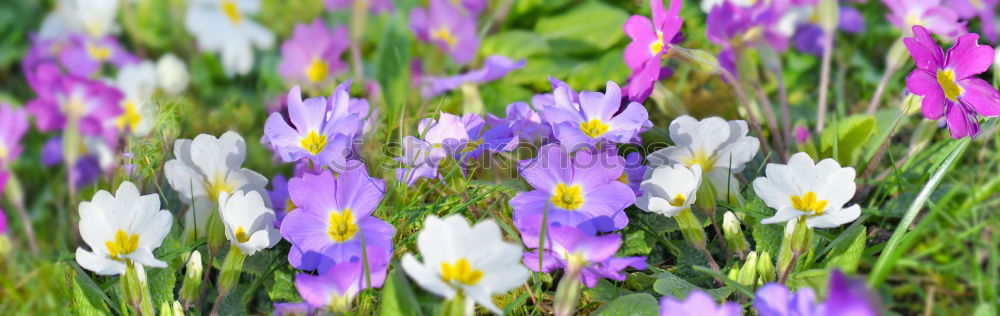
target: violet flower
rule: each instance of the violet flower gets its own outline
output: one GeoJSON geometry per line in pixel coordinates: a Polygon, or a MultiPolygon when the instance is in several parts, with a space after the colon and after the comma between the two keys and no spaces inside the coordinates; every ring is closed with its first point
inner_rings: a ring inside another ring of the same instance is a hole
{"type": "Polygon", "coordinates": [[[618,143],[630,143],[644,127],[653,125],[648,119],[648,114],[642,104],[631,102],[622,108],[621,89],[612,81],[607,81],[606,93],[583,91],[578,94],[563,84],[554,85],[554,94],[555,103],[542,109],[542,117],[552,125],[555,137],[565,146],[573,151],[585,147],[592,147],[601,142],[618,143]]]}
{"type": "MultiPolygon", "coordinates": [[[[905,0],[882,0],[885,5],[889,8],[891,12],[885,16],[891,23],[901,30],[905,32],[915,26],[921,26],[940,36],[947,38],[952,39],[962,34],[966,33],[965,22],[959,22],[959,16],[953,9],[948,6],[943,5],[942,0],[923,0],[919,1],[905,0]]],[[[911,32],[905,35],[912,35],[911,32]]]]}
{"type": "Polygon", "coordinates": [[[117,67],[121,67],[129,63],[138,63],[140,59],[126,51],[118,42],[116,38],[110,35],[104,37],[96,40],[82,34],[74,34],[69,39],[69,43],[62,47],[58,55],[61,65],[72,75],[80,77],[90,77],[99,71],[104,63],[110,63],[117,67]]]}
{"type": "Polygon", "coordinates": [[[946,0],[946,6],[954,10],[960,18],[968,20],[979,16],[982,29],[981,32],[991,43],[997,44],[997,26],[995,17],[998,3],[1000,4],[999,0],[946,0]]]}
{"type": "Polygon", "coordinates": [[[826,302],[817,303],[814,291],[810,288],[801,288],[793,293],[786,286],[776,283],[768,283],[757,290],[753,305],[760,316],[871,316],[880,315],[877,311],[877,303],[869,300],[872,294],[868,291],[863,282],[857,282],[850,280],[838,270],[834,270],[831,274],[826,302]]]}
{"type": "MultiPolygon", "coordinates": [[[[486,119],[489,125],[494,126],[507,126],[519,140],[529,142],[535,142],[546,139],[551,135],[551,128],[547,123],[543,121],[540,114],[528,104],[524,102],[515,102],[508,105],[506,109],[506,117],[502,118],[497,117],[488,113],[486,119]]],[[[545,97],[541,95],[537,95],[533,98],[533,102],[537,107],[540,103],[536,100],[545,97]]]]}
{"type": "Polygon", "coordinates": [[[301,159],[307,159],[320,166],[328,166],[338,171],[345,167],[354,137],[361,127],[361,122],[358,113],[353,113],[349,107],[349,96],[345,86],[341,85],[331,94],[329,104],[323,96],[302,100],[299,86],[292,88],[288,95],[288,116],[291,126],[279,112],[272,113],[266,121],[261,142],[271,147],[284,162],[295,162],[301,159]]]}
{"type": "MultiPolygon", "coordinates": [[[[394,10],[393,0],[368,0],[368,9],[373,13],[377,14],[394,10]]],[[[350,9],[354,1],[355,0],[325,0],[324,3],[327,10],[333,11],[350,9]]]]}
{"type": "MultiPolygon", "coordinates": [[[[824,40],[826,34],[818,24],[810,23],[802,23],[797,26],[792,39],[796,49],[801,52],[812,54],[818,56],[822,55],[824,40]]],[[[838,21],[838,29],[844,32],[855,34],[862,33],[865,28],[865,22],[861,13],[856,8],[842,4],[839,6],[838,21]]]]}
{"type": "Polygon", "coordinates": [[[717,304],[715,299],[704,292],[699,290],[690,293],[686,299],[682,301],[672,297],[664,296],[660,302],[660,316],[685,316],[689,315],[710,316],[738,316],[743,314],[742,308],[738,303],[728,302],[717,304]]]}
{"type": "Polygon", "coordinates": [[[654,82],[669,75],[669,68],[664,68],[661,61],[667,54],[669,44],[680,40],[679,32],[684,20],[679,15],[683,2],[679,0],[671,0],[669,12],[664,9],[662,0],[650,0],[653,19],[652,23],[646,16],[634,15],[625,22],[624,31],[632,40],[626,48],[624,55],[626,63],[633,72],[625,89],[630,101],[641,102],[649,96],[654,82]]]}
{"type": "MultiPolygon", "coordinates": [[[[546,231],[545,249],[542,253],[540,268],[539,263],[539,249],[524,253],[523,262],[530,270],[547,273],[560,269],[574,270],[579,269],[579,279],[586,287],[594,287],[600,279],[605,278],[622,282],[627,276],[622,270],[630,267],[641,270],[646,266],[645,257],[614,257],[622,242],[620,234],[598,235],[592,229],[567,226],[549,225],[546,231]]],[[[534,235],[523,239],[526,248],[538,248],[539,229],[542,225],[541,218],[534,218],[533,223],[526,225],[533,228],[527,231],[522,230],[522,236],[529,235],[534,235]]]]}
{"type": "Polygon", "coordinates": [[[17,108],[5,103],[0,103],[0,170],[4,169],[12,162],[16,160],[22,151],[21,139],[26,132],[29,126],[27,112],[21,108],[17,108]]]}
{"type": "Polygon", "coordinates": [[[913,27],[914,38],[904,38],[904,43],[910,52],[917,67],[907,78],[907,87],[910,92],[923,96],[922,113],[928,119],[935,120],[945,117],[951,135],[955,140],[967,136],[974,138],[979,133],[978,116],[1000,116],[1000,92],[987,82],[974,76],[989,70],[995,56],[993,48],[977,44],[978,35],[973,33],[963,35],[958,38],[954,46],[945,53],[934,41],[927,29],[919,25],[913,27]]]}
{"type": "Polygon", "coordinates": [[[480,41],[476,33],[476,19],[474,15],[465,13],[459,8],[455,6],[448,0],[430,0],[428,8],[417,7],[411,10],[409,16],[409,23],[417,38],[421,41],[434,44],[451,56],[456,63],[462,65],[466,64],[473,60],[477,53],[480,41]]]}
{"type": "Polygon", "coordinates": [[[341,61],[340,57],[349,46],[349,35],[346,27],[338,25],[331,31],[322,20],[318,19],[308,25],[304,23],[296,25],[291,37],[282,44],[281,51],[282,60],[278,65],[278,72],[286,81],[316,87],[322,86],[332,81],[335,75],[347,69],[347,64],[341,61]]]}
{"type": "Polygon", "coordinates": [[[78,132],[87,135],[104,137],[109,143],[113,143],[118,134],[112,123],[122,112],[120,102],[123,97],[122,93],[116,89],[102,82],[89,80],[73,76],[64,76],[55,65],[47,64],[38,67],[33,78],[29,83],[37,94],[37,98],[31,101],[26,105],[26,109],[35,117],[36,126],[43,132],[64,129],[69,119],[78,120],[78,132]]]}
{"type": "Polygon", "coordinates": [[[484,62],[483,68],[470,71],[466,73],[448,77],[424,76],[421,93],[424,98],[429,98],[457,88],[464,84],[471,83],[480,84],[496,80],[504,77],[512,70],[523,68],[525,64],[525,60],[521,60],[516,62],[504,56],[488,56],[484,62]]]}
{"type": "MultiPolygon", "coordinates": [[[[328,309],[333,311],[344,312],[349,311],[351,302],[356,294],[367,287],[368,281],[375,288],[381,287],[384,282],[389,262],[388,258],[380,258],[376,260],[368,259],[368,274],[366,274],[364,262],[360,260],[340,263],[330,268],[318,275],[314,275],[303,273],[295,274],[295,285],[303,299],[316,309],[328,309]]],[[[375,256],[382,256],[376,252],[375,256]]]]}
{"type": "Polygon", "coordinates": [[[273,303],[274,311],[273,316],[310,316],[315,314],[315,309],[309,303],[305,302],[292,303],[288,302],[284,302],[280,303],[273,303]]]}
{"type": "Polygon", "coordinates": [[[275,228],[281,228],[281,223],[286,215],[297,208],[289,195],[288,186],[288,179],[282,174],[276,174],[271,180],[272,189],[267,192],[269,197],[272,202],[276,218],[274,224],[275,228]]]}

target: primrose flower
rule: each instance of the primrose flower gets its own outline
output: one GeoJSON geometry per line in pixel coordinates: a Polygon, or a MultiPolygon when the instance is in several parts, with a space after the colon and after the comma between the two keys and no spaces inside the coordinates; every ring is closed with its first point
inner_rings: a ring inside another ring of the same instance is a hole
{"type": "Polygon", "coordinates": [[[228,74],[245,74],[250,71],[254,61],[253,48],[268,49],[273,45],[274,37],[271,31],[253,21],[246,16],[257,12],[260,8],[261,4],[260,0],[193,0],[188,3],[188,7],[185,17],[185,28],[196,37],[199,48],[203,51],[220,53],[223,66],[228,74]]]}
{"type": "Polygon", "coordinates": [[[139,62],[139,59],[125,50],[118,42],[116,38],[110,35],[100,39],[92,39],[83,35],[75,34],[70,37],[69,43],[59,51],[59,58],[60,62],[67,70],[71,74],[75,76],[85,77],[89,77],[97,73],[105,62],[111,63],[116,67],[123,67],[128,64],[139,62]]]}
{"type": "Polygon", "coordinates": [[[962,35],[956,40],[956,44],[945,53],[935,43],[929,32],[922,26],[913,26],[914,38],[904,38],[904,43],[909,50],[917,67],[907,78],[907,88],[914,94],[923,96],[922,113],[928,119],[936,120],[945,117],[951,136],[956,139],[968,136],[973,138],[979,134],[978,115],[989,116],[1000,116],[1000,93],[989,83],[973,76],[989,70],[994,58],[994,49],[977,43],[978,35],[973,33],[962,35]]]}
{"type": "Polygon", "coordinates": [[[268,190],[268,195],[273,204],[274,210],[276,216],[275,225],[276,228],[280,228],[280,225],[285,215],[297,208],[289,195],[287,184],[289,179],[282,174],[275,174],[271,180],[272,190],[268,190]]]}
{"type": "Polygon", "coordinates": [[[738,303],[728,302],[717,304],[715,299],[702,291],[698,290],[690,293],[686,300],[681,301],[669,296],[662,297],[660,303],[660,316],[667,316],[702,315],[707,316],[739,316],[744,314],[742,308],[738,303]]]}
{"type": "Polygon", "coordinates": [[[544,107],[541,114],[544,119],[552,125],[554,136],[565,146],[573,150],[589,146],[593,146],[602,141],[613,143],[627,143],[632,141],[644,127],[649,127],[653,124],[648,120],[648,114],[641,104],[632,101],[621,110],[621,89],[613,82],[608,80],[605,93],[583,91],[578,94],[563,84],[555,84],[553,93],[555,102],[553,105],[544,107]]]}
{"type": "Polygon", "coordinates": [[[424,261],[420,262],[411,254],[405,254],[402,260],[402,267],[406,274],[424,289],[449,299],[462,295],[467,297],[466,314],[471,314],[474,302],[495,313],[502,312],[493,302],[492,295],[506,292],[523,284],[529,277],[529,271],[517,262],[521,259],[522,251],[520,247],[504,240],[498,225],[491,220],[485,220],[472,226],[461,215],[452,215],[442,219],[430,214],[417,237],[417,247],[424,261]]]}
{"type": "Polygon", "coordinates": [[[460,8],[455,6],[448,0],[429,0],[429,8],[416,7],[409,12],[409,25],[419,40],[425,42],[434,44],[447,53],[458,64],[463,65],[468,63],[476,57],[480,41],[476,33],[476,19],[473,15],[464,13],[460,8]]]}
{"type": "Polygon", "coordinates": [[[78,132],[85,135],[105,137],[110,144],[117,135],[116,129],[106,127],[106,123],[111,121],[121,114],[122,110],[119,105],[123,95],[118,90],[101,82],[89,80],[73,76],[62,75],[57,67],[51,64],[43,64],[36,69],[34,79],[29,82],[38,96],[26,105],[26,109],[35,117],[35,123],[39,130],[46,131],[59,130],[65,128],[68,120],[78,121],[78,132]]]}
{"type": "Polygon", "coordinates": [[[349,41],[347,28],[340,24],[331,31],[322,20],[318,19],[310,24],[300,24],[296,25],[291,37],[282,44],[281,51],[282,58],[277,70],[286,81],[315,87],[320,86],[332,81],[333,76],[347,69],[347,64],[341,61],[340,57],[348,47],[349,41]]]}
{"type": "Polygon", "coordinates": [[[157,112],[151,98],[157,87],[155,65],[151,62],[145,61],[141,63],[127,65],[120,70],[115,84],[124,94],[121,104],[124,113],[114,120],[115,128],[124,131],[129,131],[135,135],[141,137],[147,135],[155,124],[157,112]]]}
{"type": "MultiPolygon", "coordinates": [[[[621,236],[617,234],[599,235],[589,227],[585,225],[581,228],[570,226],[558,226],[550,224],[546,231],[546,238],[545,247],[542,257],[541,267],[539,267],[539,249],[524,254],[523,263],[533,271],[549,273],[557,269],[564,269],[568,271],[578,269],[580,281],[587,287],[594,287],[601,278],[605,278],[618,281],[624,281],[627,275],[621,271],[629,267],[641,270],[646,267],[645,257],[614,257],[622,243],[621,236]]],[[[522,235],[534,235],[523,240],[527,248],[537,248],[540,233],[537,228],[530,231],[522,231],[522,235]]],[[[535,223],[531,227],[542,227],[541,218],[534,217],[535,223]]]]}
{"type": "Polygon", "coordinates": [[[996,14],[997,6],[1000,2],[996,0],[946,0],[946,6],[953,9],[957,13],[960,18],[967,20],[978,17],[982,28],[981,32],[991,43],[996,44],[997,40],[997,26],[995,18],[996,14]]]}
{"type": "Polygon", "coordinates": [[[525,64],[525,60],[521,60],[516,62],[504,56],[495,55],[487,57],[484,62],[483,68],[478,69],[454,76],[446,77],[423,76],[422,79],[424,83],[420,93],[425,98],[429,98],[457,88],[464,84],[471,83],[481,84],[499,79],[505,76],[512,70],[523,68],[525,64]]]}
{"type": "Polygon", "coordinates": [[[637,197],[642,195],[641,184],[643,182],[647,167],[642,164],[642,156],[637,152],[632,152],[624,157],[619,157],[624,169],[623,173],[617,180],[624,183],[630,187],[637,197]]]}
{"type": "MultiPolygon", "coordinates": [[[[280,303],[273,303],[274,311],[274,316],[307,316],[314,315],[315,310],[310,303],[306,302],[299,302],[295,303],[284,302],[280,303]]],[[[301,289],[303,286],[296,286],[297,289],[301,289]]]]}
{"type": "MultiPolygon", "coordinates": [[[[335,311],[345,312],[349,310],[351,302],[355,295],[367,287],[367,283],[364,264],[360,261],[339,263],[319,275],[314,275],[303,273],[295,274],[295,284],[301,296],[314,308],[321,309],[328,308],[335,311]]],[[[388,266],[388,260],[377,260],[378,266],[372,265],[373,261],[369,261],[370,280],[372,287],[381,287],[384,282],[388,266]]]]}
{"type": "Polygon", "coordinates": [[[81,32],[92,38],[101,38],[119,30],[116,20],[119,1],[115,0],[59,0],[55,5],[55,10],[44,18],[38,34],[42,39],[58,39],[66,36],[71,33],[81,32]]]}
{"type": "Polygon", "coordinates": [[[515,223],[520,218],[548,212],[548,219],[574,226],[588,222],[601,232],[623,229],[628,224],[628,218],[622,210],[635,202],[635,195],[628,185],[618,180],[624,172],[624,166],[618,162],[619,157],[604,151],[597,152],[579,151],[572,156],[556,143],[540,147],[538,156],[534,159],[520,161],[519,173],[535,189],[528,192],[520,192],[508,202],[514,210],[515,223]]]}
{"type": "MultiPolygon", "coordinates": [[[[528,142],[535,142],[546,138],[551,135],[551,128],[547,123],[543,121],[540,114],[528,104],[524,102],[515,102],[508,105],[506,109],[506,117],[502,118],[497,117],[491,114],[487,114],[486,120],[490,126],[507,126],[516,137],[520,140],[528,142]]],[[[534,101],[542,96],[534,96],[533,103],[537,105],[541,103],[534,101]]]]}
{"type": "MultiPolygon", "coordinates": [[[[368,7],[371,12],[376,14],[384,12],[388,12],[394,10],[393,0],[372,0],[368,2],[368,7]]],[[[325,0],[324,3],[326,9],[332,11],[344,9],[349,9],[355,0],[325,0]]]]}
{"type": "Polygon", "coordinates": [[[347,157],[351,149],[350,144],[360,127],[361,121],[357,114],[347,112],[349,97],[345,86],[341,85],[332,93],[330,104],[323,96],[302,100],[299,86],[292,88],[288,95],[288,117],[292,125],[278,112],[271,113],[265,124],[262,143],[269,144],[284,162],[293,162],[303,159],[308,159],[321,166],[329,165],[337,170],[346,166],[347,157]],[[343,113],[330,112],[332,108],[343,113]]]}
{"type": "Polygon", "coordinates": [[[877,309],[877,302],[869,301],[872,295],[862,282],[856,282],[849,279],[839,270],[834,270],[830,276],[827,299],[824,303],[817,303],[815,293],[811,288],[803,287],[792,293],[786,286],[776,283],[768,283],[757,290],[753,304],[760,316],[830,316],[841,315],[874,316],[880,314],[877,309]]]}
{"type": "Polygon", "coordinates": [[[219,215],[225,227],[226,237],[232,244],[240,249],[244,255],[251,256],[260,250],[273,247],[281,238],[278,230],[274,229],[275,213],[264,204],[264,200],[259,192],[253,191],[246,192],[238,191],[232,194],[221,192],[218,198],[219,202],[219,215]]]}
{"type": "Polygon", "coordinates": [[[662,0],[650,0],[653,19],[652,23],[646,16],[634,15],[625,22],[624,31],[632,40],[626,48],[624,57],[626,63],[633,71],[626,89],[631,101],[641,102],[652,92],[652,83],[670,74],[670,69],[661,67],[662,61],[667,55],[669,43],[679,42],[681,37],[679,31],[684,19],[679,16],[683,2],[679,0],[670,0],[670,11],[664,10],[662,0]]]}
{"type": "MultiPolygon", "coordinates": [[[[241,167],[246,157],[246,145],[244,139],[237,133],[230,131],[219,137],[204,134],[198,135],[194,140],[186,139],[178,139],[174,145],[174,158],[164,164],[164,174],[171,187],[176,191],[181,202],[193,208],[185,215],[188,226],[196,229],[199,235],[203,235],[209,216],[217,206],[220,193],[228,193],[256,191],[262,196],[266,196],[267,178],[254,171],[241,167]]],[[[265,205],[270,206],[270,199],[264,199],[265,205]]]]}
{"type": "MultiPolygon", "coordinates": [[[[803,22],[796,25],[792,39],[798,51],[820,56],[822,53],[825,42],[825,37],[829,35],[811,18],[816,14],[816,5],[818,1],[807,5],[795,6],[796,11],[801,13],[795,16],[800,19],[793,22],[803,22]]],[[[860,11],[849,5],[842,4],[838,6],[838,23],[837,28],[843,32],[855,34],[862,33],[865,28],[865,22],[860,11]]]]}
{"type": "Polygon", "coordinates": [[[915,35],[912,33],[908,33],[914,26],[921,26],[940,36],[952,39],[961,34],[966,33],[965,23],[959,21],[959,16],[952,8],[943,4],[943,0],[925,0],[921,1],[901,0],[881,0],[891,11],[885,16],[892,24],[909,35],[915,35]]]}
{"type": "Polygon", "coordinates": [[[300,177],[291,179],[288,185],[290,196],[297,209],[287,214],[283,220],[281,228],[281,235],[293,244],[293,248],[289,255],[289,261],[298,269],[325,271],[334,264],[350,261],[352,257],[360,257],[362,253],[362,237],[370,259],[377,253],[392,253],[392,239],[395,229],[390,225],[371,215],[384,195],[385,187],[384,182],[380,179],[369,177],[363,165],[357,163],[341,173],[336,177],[327,169],[318,174],[305,173],[300,177]]]}
{"type": "Polygon", "coordinates": [[[669,127],[670,138],[676,145],[655,151],[647,157],[649,170],[654,170],[658,166],[676,163],[680,163],[690,168],[700,164],[702,173],[707,180],[714,186],[718,196],[722,198],[733,192],[738,192],[738,182],[733,175],[742,171],[746,164],[756,155],[760,145],[758,139],[748,135],[748,126],[746,122],[741,120],[726,121],[718,117],[711,117],[699,121],[686,115],[673,120],[669,127]]]}
{"type": "Polygon", "coordinates": [[[421,138],[408,136],[403,139],[403,156],[394,159],[405,166],[397,169],[397,180],[411,185],[420,178],[433,178],[438,176],[438,170],[449,158],[462,163],[461,168],[470,160],[476,159],[487,152],[509,151],[515,147],[518,141],[512,130],[507,125],[502,125],[487,129],[485,122],[482,117],[476,114],[467,114],[461,117],[447,113],[441,112],[438,119],[424,118],[418,125],[418,132],[421,138]]]}
{"type": "Polygon", "coordinates": [[[801,152],[793,155],[786,164],[767,164],[765,171],[766,177],[761,177],[754,180],[753,185],[755,191],[767,205],[777,211],[774,216],[761,221],[762,224],[783,223],[805,216],[806,225],[811,228],[833,228],[852,221],[860,216],[860,207],[856,204],[845,208],[844,206],[854,195],[856,188],[854,167],[843,168],[833,159],[825,159],[816,164],[808,154],[801,152]]]}
{"type": "Polygon", "coordinates": [[[157,81],[164,92],[173,95],[179,94],[185,90],[190,80],[187,67],[183,61],[174,55],[168,53],[160,58],[156,63],[157,81]]]}
{"type": "Polygon", "coordinates": [[[689,168],[681,164],[675,164],[671,166],[662,165],[650,170],[649,175],[641,184],[642,196],[638,197],[635,204],[641,209],[648,212],[658,213],[669,217],[673,217],[685,209],[689,208],[695,202],[702,175],[701,165],[695,164],[689,168]]]}
{"type": "Polygon", "coordinates": [[[170,229],[173,218],[169,211],[160,209],[160,200],[158,194],[140,195],[135,185],[128,181],[122,182],[114,196],[106,190],[97,191],[92,201],[81,202],[79,206],[80,220],[79,228],[82,239],[91,248],[90,252],[78,247],[76,251],[76,260],[81,267],[101,275],[117,275],[126,273],[126,260],[131,260],[149,267],[167,267],[166,263],[154,257],[153,250],[160,246],[170,229]]]}
{"type": "Polygon", "coordinates": [[[17,108],[5,103],[0,103],[0,170],[4,169],[12,162],[17,159],[23,149],[20,141],[27,131],[29,126],[27,112],[21,108],[17,108]]]}

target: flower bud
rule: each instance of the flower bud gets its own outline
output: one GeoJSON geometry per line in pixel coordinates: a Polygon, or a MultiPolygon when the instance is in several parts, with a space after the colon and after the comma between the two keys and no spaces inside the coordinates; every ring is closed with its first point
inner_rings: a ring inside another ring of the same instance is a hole
{"type": "Polygon", "coordinates": [[[174,301],[172,305],[165,300],[160,307],[160,314],[158,315],[165,316],[184,316],[184,311],[181,305],[178,301],[174,301]]]}
{"type": "Polygon", "coordinates": [[[742,269],[740,269],[739,273],[736,280],[741,284],[748,286],[753,285],[756,280],[756,267],[758,259],[758,256],[756,252],[751,251],[747,257],[745,261],[742,269]]]}
{"type": "Polygon", "coordinates": [[[705,247],[706,239],[701,223],[689,208],[683,210],[674,217],[680,227],[683,237],[696,248],[701,249],[705,247]]]}
{"type": "Polygon", "coordinates": [[[714,213],[715,208],[716,210],[716,201],[717,197],[715,188],[710,181],[704,181],[698,188],[696,194],[696,198],[695,203],[698,207],[701,210],[711,218],[714,213]]]}
{"type": "Polygon", "coordinates": [[[185,90],[189,82],[189,76],[187,68],[184,62],[173,54],[168,54],[163,56],[158,60],[156,65],[157,75],[157,80],[161,88],[166,92],[173,95],[179,94],[185,90]]]}
{"type": "Polygon", "coordinates": [[[246,256],[240,249],[240,248],[232,244],[223,264],[219,277],[218,286],[219,295],[223,296],[229,293],[234,288],[240,277],[246,256]]]}
{"type": "Polygon", "coordinates": [[[726,245],[732,253],[742,254],[749,250],[749,245],[742,231],[740,223],[735,214],[728,210],[723,217],[723,229],[724,237],[726,241],[726,245]]]}
{"type": "Polygon", "coordinates": [[[839,18],[838,0],[820,0],[816,11],[819,16],[819,24],[826,34],[830,37],[837,29],[839,18]]]}
{"type": "Polygon", "coordinates": [[[220,250],[227,240],[225,233],[225,228],[218,211],[213,211],[206,224],[206,234],[208,241],[208,245],[210,250],[210,254],[216,253],[220,250]]]}
{"type": "Polygon", "coordinates": [[[733,280],[737,280],[739,275],[740,269],[739,263],[734,263],[733,267],[728,271],[727,276],[729,279],[733,280]]]}
{"type": "Polygon", "coordinates": [[[787,267],[793,256],[791,248],[792,238],[793,233],[796,226],[796,221],[789,221],[786,225],[783,236],[783,241],[780,248],[778,257],[778,261],[776,266],[778,270],[778,275],[783,275],[787,267]]]}
{"type": "Polygon", "coordinates": [[[768,252],[761,252],[757,260],[757,266],[756,266],[758,278],[758,284],[762,284],[775,281],[776,277],[774,265],[771,256],[768,252]]]}
{"type": "Polygon", "coordinates": [[[895,69],[901,65],[908,61],[909,53],[902,40],[896,40],[891,47],[887,55],[886,54],[887,69],[895,69]]]}
{"type": "Polygon", "coordinates": [[[795,221],[796,224],[792,234],[792,238],[791,249],[794,254],[800,255],[806,251],[809,246],[811,246],[811,242],[813,233],[812,229],[807,226],[803,217],[795,221]]]}
{"type": "Polygon", "coordinates": [[[196,300],[199,294],[202,281],[203,271],[201,255],[199,251],[196,250],[191,253],[186,265],[185,275],[180,293],[181,300],[185,302],[186,305],[193,304],[196,300]]]}

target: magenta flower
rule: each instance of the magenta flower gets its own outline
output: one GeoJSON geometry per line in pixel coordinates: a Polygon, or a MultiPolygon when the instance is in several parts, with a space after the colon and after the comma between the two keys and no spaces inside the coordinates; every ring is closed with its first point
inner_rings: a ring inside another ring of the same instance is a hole
{"type": "Polygon", "coordinates": [[[981,32],[991,43],[996,44],[997,40],[997,26],[995,18],[997,7],[1000,1],[996,0],[946,0],[946,5],[957,13],[960,18],[968,20],[979,16],[982,29],[981,32]]]}
{"type": "Polygon", "coordinates": [[[504,56],[488,56],[484,62],[483,68],[478,69],[454,76],[446,77],[424,76],[421,93],[424,98],[429,98],[457,88],[466,83],[473,83],[480,84],[496,80],[504,77],[512,70],[523,68],[526,62],[523,59],[516,62],[504,56]]]}
{"type": "Polygon", "coordinates": [[[656,67],[659,67],[660,61],[667,52],[669,43],[678,35],[683,19],[679,15],[683,2],[679,0],[671,0],[669,12],[664,9],[662,0],[650,0],[653,19],[652,23],[647,17],[638,15],[631,16],[624,26],[624,31],[632,40],[626,48],[624,57],[627,65],[634,71],[644,68],[649,60],[653,60],[656,67]]]}
{"type": "Polygon", "coordinates": [[[310,24],[299,24],[295,26],[292,36],[282,44],[281,52],[282,58],[278,66],[279,73],[286,81],[316,87],[331,82],[336,74],[346,70],[347,65],[339,59],[343,52],[348,48],[349,42],[347,28],[341,25],[337,26],[331,31],[322,20],[318,19],[310,24]]]}
{"type": "Polygon", "coordinates": [[[462,9],[455,6],[448,0],[431,0],[427,9],[418,7],[411,10],[409,16],[410,26],[419,40],[434,44],[451,56],[456,63],[462,65],[466,64],[473,60],[477,53],[480,41],[476,33],[476,19],[474,15],[465,13],[462,9]]]}
{"type": "Polygon", "coordinates": [[[80,77],[90,77],[99,71],[104,63],[110,63],[117,67],[121,67],[129,63],[138,63],[140,59],[126,51],[118,42],[114,37],[109,35],[103,38],[96,40],[82,34],[77,34],[70,37],[66,46],[62,47],[58,55],[61,65],[72,75],[80,77]]]}
{"type": "Polygon", "coordinates": [[[587,150],[579,151],[572,155],[556,143],[540,147],[537,158],[519,162],[519,173],[535,190],[519,193],[508,202],[514,211],[514,222],[526,221],[533,216],[539,216],[547,211],[549,221],[563,223],[575,227],[585,223],[595,226],[596,231],[605,232],[624,228],[629,221],[623,209],[634,203],[635,195],[628,185],[618,181],[624,170],[616,155],[612,155],[605,151],[593,152],[587,150]]]}
{"type": "Polygon", "coordinates": [[[295,162],[301,159],[308,159],[321,166],[328,166],[338,171],[345,167],[351,150],[351,143],[361,126],[360,114],[352,112],[349,105],[350,99],[346,86],[342,84],[331,94],[329,104],[323,96],[302,100],[299,86],[292,88],[288,95],[288,113],[289,123],[279,112],[272,113],[266,121],[261,142],[270,146],[284,162],[295,162]]]}
{"type": "Polygon", "coordinates": [[[34,116],[38,130],[45,131],[59,130],[64,128],[68,119],[78,120],[79,126],[79,132],[87,135],[103,137],[110,143],[114,143],[114,139],[117,135],[117,130],[112,122],[122,113],[120,102],[123,97],[122,93],[116,89],[99,81],[94,81],[73,76],[62,75],[55,65],[45,64],[38,67],[29,83],[37,94],[37,98],[26,104],[26,109],[34,116]]]}
{"type": "Polygon", "coordinates": [[[293,244],[289,256],[290,263],[298,269],[311,270],[317,269],[322,272],[339,263],[352,262],[362,255],[362,235],[370,265],[374,258],[389,258],[392,250],[392,238],[395,231],[392,226],[371,215],[384,195],[385,189],[384,182],[380,179],[369,177],[364,165],[356,161],[336,177],[327,169],[318,174],[307,173],[290,180],[288,186],[290,196],[297,209],[287,214],[283,220],[281,230],[282,236],[293,244]]]}
{"type": "Polygon", "coordinates": [[[973,33],[963,35],[957,39],[956,44],[945,53],[934,41],[927,29],[919,25],[913,27],[914,38],[905,38],[904,43],[910,52],[917,67],[907,78],[907,88],[914,94],[923,96],[922,113],[927,119],[936,120],[944,115],[951,135],[955,140],[966,136],[973,137],[978,136],[979,130],[977,114],[984,116],[1000,116],[1000,93],[987,82],[973,76],[989,70],[994,58],[994,49],[988,46],[977,45],[978,35],[973,33]]]}
{"type": "MultiPolygon", "coordinates": [[[[549,225],[546,231],[545,248],[542,257],[541,267],[539,267],[539,249],[524,254],[523,262],[530,270],[547,273],[572,266],[581,270],[579,277],[582,283],[588,287],[594,287],[600,279],[605,278],[618,281],[624,281],[627,276],[622,270],[630,267],[641,270],[646,268],[645,257],[614,257],[622,242],[620,234],[613,234],[598,236],[590,229],[582,229],[571,226],[549,225]]],[[[535,228],[528,231],[521,230],[522,236],[534,234],[528,238],[522,238],[526,247],[535,249],[538,245],[539,232],[537,228],[543,225],[539,217],[528,226],[535,228]]]]}
{"type": "Polygon", "coordinates": [[[943,5],[941,0],[923,0],[919,1],[907,0],[883,0],[883,3],[892,11],[885,16],[893,25],[902,30],[909,30],[915,26],[921,26],[940,36],[952,39],[961,34],[966,33],[965,23],[959,21],[959,16],[951,7],[943,5]]]}
{"type": "Polygon", "coordinates": [[[682,316],[691,315],[714,316],[738,316],[743,314],[742,308],[738,303],[726,302],[720,305],[710,296],[704,292],[699,290],[690,293],[686,300],[681,301],[672,297],[664,296],[660,302],[660,316],[682,316]]]}
{"type": "Polygon", "coordinates": [[[621,143],[630,143],[644,127],[653,125],[648,119],[648,115],[644,107],[639,103],[631,102],[621,109],[621,90],[614,82],[608,81],[605,93],[583,91],[578,94],[563,84],[555,84],[553,92],[555,103],[542,109],[542,117],[553,126],[554,136],[566,147],[574,150],[584,147],[593,146],[600,142],[621,143]]]}
{"type": "Polygon", "coordinates": [[[16,108],[4,103],[0,103],[0,170],[8,165],[20,155],[22,148],[20,141],[28,129],[29,125],[26,111],[21,108],[16,108]]]}
{"type": "MultiPolygon", "coordinates": [[[[2,207],[0,207],[0,235],[6,234],[8,227],[7,219],[4,211],[2,207]]],[[[7,182],[8,174],[6,171],[0,170],[0,196],[2,196],[4,192],[6,183],[7,182]]]]}
{"type": "MultiPolygon", "coordinates": [[[[381,287],[384,282],[389,262],[388,258],[373,259],[371,255],[368,262],[369,274],[365,274],[365,267],[362,261],[343,262],[331,267],[319,275],[300,273],[295,276],[295,285],[302,298],[314,308],[319,309],[331,309],[335,311],[347,311],[350,303],[356,294],[366,288],[370,277],[371,286],[375,288],[381,287]]],[[[382,256],[377,251],[376,256],[382,256]]]]}

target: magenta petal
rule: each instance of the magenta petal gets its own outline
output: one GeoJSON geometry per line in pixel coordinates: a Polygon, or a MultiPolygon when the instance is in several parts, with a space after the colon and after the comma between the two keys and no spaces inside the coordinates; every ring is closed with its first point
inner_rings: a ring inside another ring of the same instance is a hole
{"type": "Polygon", "coordinates": [[[992,47],[977,44],[978,35],[974,33],[969,33],[958,38],[955,45],[947,52],[946,57],[945,68],[953,69],[955,73],[955,80],[960,80],[987,71],[994,61],[994,51],[992,47]]]}
{"type": "Polygon", "coordinates": [[[955,103],[949,101],[949,105],[947,111],[947,124],[950,133],[953,139],[959,139],[967,136],[974,137],[978,135],[979,131],[978,121],[976,120],[975,113],[970,113],[966,112],[962,105],[955,103]]]}
{"type": "Polygon", "coordinates": [[[908,49],[917,67],[920,69],[931,72],[936,72],[939,67],[943,64],[944,59],[942,49],[935,44],[928,31],[924,28],[920,26],[913,26],[914,38],[903,38],[904,44],[908,49]]]}
{"type": "Polygon", "coordinates": [[[1000,92],[984,80],[972,77],[957,82],[965,90],[959,98],[961,102],[970,106],[980,115],[985,116],[996,116],[1000,115],[1000,92]]]}

